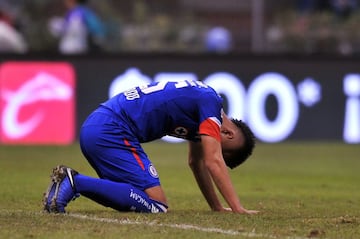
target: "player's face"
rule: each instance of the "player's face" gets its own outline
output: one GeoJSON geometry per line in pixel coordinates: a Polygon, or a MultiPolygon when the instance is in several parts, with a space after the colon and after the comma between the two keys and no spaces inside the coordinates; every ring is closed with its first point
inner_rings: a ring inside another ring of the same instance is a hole
{"type": "Polygon", "coordinates": [[[245,141],[244,136],[240,129],[238,129],[235,125],[229,131],[223,130],[221,134],[221,141],[223,156],[226,160],[226,158],[230,158],[232,156],[233,152],[235,152],[240,148],[244,146],[245,141]]]}
{"type": "Polygon", "coordinates": [[[237,133],[233,136],[235,137],[228,138],[230,137],[223,137],[222,144],[223,149],[228,150],[235,150],[241,148],[244,144],[244,140],[241,134],[239,133],[237,133]]]}

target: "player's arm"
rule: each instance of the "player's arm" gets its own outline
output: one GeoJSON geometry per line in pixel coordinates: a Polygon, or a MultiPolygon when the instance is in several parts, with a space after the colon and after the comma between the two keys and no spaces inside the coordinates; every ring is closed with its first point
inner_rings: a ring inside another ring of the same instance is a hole
{"type": "Polygon", "coordinates": [[[241,204],[239,199],[236,193],[232,183],[222,155],[221,146],[220,142],[214,138],[206,135],[202,135],[201,140],[203,156],[203,160],[206,170],[215,184],[217,188],[228,204],[233,212],[240,213],[256,213],[257,211],[248,210],[244,208],[241,204]]]}
{"type": "Polygon", "coordinates": [[[221,211],[225,210],[221,204],[219,200],[215,191],[211,177],[204,163],[203,157],[203,153],[202,144],[199,142],[189,142],[189,165],[193,173],[199,187],[206,200],[210,207],[214,211],[221,211]]]}
{"type": "Polygon", "coordinates": [[[197,157],[202,161],[202,168],[198,168],[195,173],[204,175],[206,174],[207,176],[198,177],[203,180],[199,185],[205,196],[213,200],[212,203],[217,203],[216,198],[211,195],[215,194],[213,187],[205,187],[201,184],[210,185],[213,180],[217,188],[230,207],[233,212],[240,213],[257,213],[257,211],[247,210],[242,206],[233,186],[222,155],[221,143],[220,128],[219,122],[213,118],[208,118],[200,124],[199,131],[201,138],[201,146],[198,147],[199,153],[201,157],[197,157]]]}

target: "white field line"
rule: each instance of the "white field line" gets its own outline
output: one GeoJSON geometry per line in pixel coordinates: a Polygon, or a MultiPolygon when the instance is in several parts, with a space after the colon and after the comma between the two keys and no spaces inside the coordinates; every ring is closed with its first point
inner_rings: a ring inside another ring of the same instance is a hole
{"type": "MultiPolygon", "coordinates": [[[[79,214],[71,213],[62,214],[65,216],[91,221],[108,223],[112,223],[120,225],[141,225],[148,226],[165,227],[178,229],[183,230],[190,230],[204,232],[224,234],[224,235],[241,236],[247,238],[262,238],[275,239],[280,238],[272,235],[251,232],[242,232],[234,230],[228,230],[219,228],[211,227],[203,227],[195,225],[187,224],[179,224],[173,223],[175,224],[165,223],[159,223],[155,221],[141,221],[126,219],[120,219],[104,218],[79,214]]],[[[17,210],[12,210],[0,209],[0,218],[2,213],[8,214],[11,213],[21,213],[25,214],[30,212],[29,211],[17,210]]],[[[281,239],[309,239],[306,237],[281,237],[281,239]]],[[[40,212],[35,214],[41,215],[45,215],[48,213],[40,212]]]]}
{"type": "Polygon", "coordinates": [[[230,230],[226,230],[218,228],[209,228],[188,224],[166,224],[160,223],[153,221],[135,221],[127,219],[121,219],[101,218],[97,217],[78,214],[67,214],[67,216],[83,219],[87,220],[103,222],[108,223],[112,223],[124,225],[141,225],[150,226],[165,227],[181,229],[186,230],[193,230],[207,232],[216,232],[221,234],[234,235],[239,235],[239,231],[230,230]]]}
{"type": "MultiPolygon", "coordinates": [[[[232,230],[228,230],[219,228],[209,227],[204,227],[188,224],[178,224],[160,223],[153,221],[138,221],[126,219],[121,219],[101,218],[93,216],[89,216],[80,214],[76,214],[70,213],[72,214],[66,214],[66,216],[87,220],[94,221],[124,225],[141,225],[150,226],[165,227],[178,229],[183,230],[191,230],[204,232],[217,233],[226,235],[241,236],[249,238],[265,238],[274,239],[279,237],[263,234],[252,232],[243,232],[232,230]]],[[[281,237],[287,239],[308,239],[301,237],[281,237]]]]}

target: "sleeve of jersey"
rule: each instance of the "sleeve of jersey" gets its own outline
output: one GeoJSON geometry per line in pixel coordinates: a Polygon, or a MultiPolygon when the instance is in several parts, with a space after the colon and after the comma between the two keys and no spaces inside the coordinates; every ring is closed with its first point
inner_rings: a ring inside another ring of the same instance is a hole
{"type": "Polygon", "coordinates": [[[221,141],[220,131],[220,127],[221,123],[220,122],[217,118],[213,117],[209,117],[211,118],[208,118],[200,124],[199,130],[199,134],[202,135],[206,135],[210,136],[214,138],[219,142],[221,141]]]}

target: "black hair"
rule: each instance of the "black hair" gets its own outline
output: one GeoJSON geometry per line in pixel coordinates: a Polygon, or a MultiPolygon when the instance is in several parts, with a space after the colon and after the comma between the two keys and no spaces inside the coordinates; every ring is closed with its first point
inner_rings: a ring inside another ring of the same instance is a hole
{"type": "Polygon", "coordinates": [[[232,151],[231,157],[227,157],[225,160],[226,165],[230,168],[232,169],[238,166],[244,162],[245,162],[247,158],[251,155],[255,146],[256,142],[255,136],[250,128],[244,121],[235,119],[231,119],[231,120],[240,130],[243,133],[244,137],[244,143],[243,147],[233,152],[232,151]]]}

